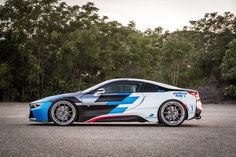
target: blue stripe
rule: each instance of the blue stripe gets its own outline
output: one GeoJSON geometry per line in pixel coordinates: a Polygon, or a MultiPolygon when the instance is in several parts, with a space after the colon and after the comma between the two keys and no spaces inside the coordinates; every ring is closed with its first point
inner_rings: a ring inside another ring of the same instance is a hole
{"type": "Polygon", "coordinates": [[[123,113],[128,107],[117,107],[113,109],[109,114],[119,113],[123,113]]]}
{"type": "Polygon", "coordinates": [[[131,104],[135,102],[139,97],[140,96],[136,96],[132,97],[128,97],[123,100],[121,104],[131,104]]]}
{"type": "Polygon", "coordinates": [[[119,107],[120,104],[132,104],[140,97],[138,96],[135,96],[131,97],[126,97],[123,101],[115,102],[108,102],[107,105],[119,105],[113,109],[109,114],[120,113],[121,113],[125,112],[128,107],[119,107]]]}
{"type": "Polygon", "coordinates": [[[115,101],[107,102],[107,105],[113,105],[126,104],[131,104],[135,102],[139,97],[137,96],[133,96],[135,97],[126,97],[124,100],[120,101],[115,101]]]}

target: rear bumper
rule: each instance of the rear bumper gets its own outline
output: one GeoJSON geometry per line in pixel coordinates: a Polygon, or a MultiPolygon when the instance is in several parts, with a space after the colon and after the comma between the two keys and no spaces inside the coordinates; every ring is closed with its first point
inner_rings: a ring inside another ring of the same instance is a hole
{"type": "Polygon", "coordinates": [[[196,109],[195,115],[195,119],[201,119],[201,113],[202,111],[198,109],[196,109]]]}
{"type": "Polygon", "coordinates": [[[199,100],[201,99],[197,100],[196,104],[197,103],[195,114],[195,119],[201,119],[201,113],[203,109],[202,106],[201,100],[199,100]]]}
{"type": "Polygon", "coordinates": [[[202,103],[200,99],[196,101],[196,106],[198,110],[202,111],[203,110],[202,105],[202,103]]]}

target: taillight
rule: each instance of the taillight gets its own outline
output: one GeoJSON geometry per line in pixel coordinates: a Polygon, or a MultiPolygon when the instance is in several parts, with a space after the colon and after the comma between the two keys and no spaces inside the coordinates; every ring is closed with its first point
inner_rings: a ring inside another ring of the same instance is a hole
{"type": "Polygon", "coordinates": [[[189,91],[187,92],[192,95],[197,99],[195,100],[199,100],[200,99],[199,92],[195,91],[189,91]]]}

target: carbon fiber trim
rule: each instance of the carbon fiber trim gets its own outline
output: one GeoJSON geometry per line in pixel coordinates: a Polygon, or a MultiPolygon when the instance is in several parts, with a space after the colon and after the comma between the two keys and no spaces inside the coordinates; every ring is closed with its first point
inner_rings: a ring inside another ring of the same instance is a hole
{"type": "Polygon", "coordinates": [[[84,105],[82,106],[77,106],[79,113],[78,120],[79,122],[83,122],[95,117],[102,115],[105,115],[112,111],[116,106],[117,108],[117,105],[103,105],[95,106],[97,105],[88,106],[84,105]]]}
{"type": "Polygon", "coordinates": [[[127,97],[130,95],[102,95],[94,102],[105,102],[114,101],[112,102],[117,101],[122,101],[127,97]]]}
{"type": "Polygon", "coordinates": [[[32,111],[30,109],[29,118],[35,118],[32,111]]]}
{"type": "Polygon", "coordinates": [[[104,119],[102,118],[96,121],[97,122],[144,122],[148,121],[143,118],[138,116],[132,115],[126,115],[124,116],[120,116],[114,117],[104,118],[104,119]]]}

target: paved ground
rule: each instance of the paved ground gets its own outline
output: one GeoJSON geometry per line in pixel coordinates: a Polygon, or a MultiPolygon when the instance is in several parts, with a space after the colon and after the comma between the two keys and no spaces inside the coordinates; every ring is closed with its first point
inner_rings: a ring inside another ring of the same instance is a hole
{"type": "Polygon", "coordinates": [[[50,124],[44,124],[28,122],[27,118],[28,114],[27,104],[11,103],[0,103],[0,156],[83,156],[158,156],[178,156],[182,157],[199,156],[225,157],[229,156],[236,157],[236,105],[205,105],[205,110],[203,114],[203,118],[199,120],[186,121],[181,127],[171,128],[160,125],[139,123],[119,123],[79,124],[68,127],[61,127],[50,124]]]}

